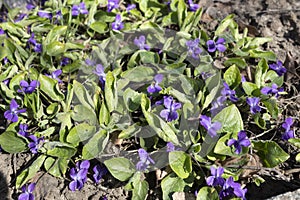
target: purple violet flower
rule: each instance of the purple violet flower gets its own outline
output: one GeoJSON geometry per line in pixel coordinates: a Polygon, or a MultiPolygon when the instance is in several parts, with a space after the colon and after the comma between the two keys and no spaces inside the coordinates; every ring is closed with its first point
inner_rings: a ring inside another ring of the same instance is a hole
{"type": "Polygon", "coordinates": [[[223,83],[224,87],[221,92],[222,95],[230,98],[228,99],[233,102],[237,102],[238,100],[237,96],[236,98],[236,93],[235,91],[230,89],[229,85],[225,82],[223,83]]]}
{"type": "Polygon", "coordinates": [[[255,114],[261,111],[261,107],[259,106],[260,98],[256,97],[247,97],[246,100],[247,103],[250,107],[250,112],[253,114],[255,114]]]}
{"type": "Polygon", "coordinates": [[[46,76],[47,76],[58,81],[58,83],[62,83],[62,80],[58,78],[62,73],[62,71],[63,70],[59,69],[54,71],[50,74],[52,75],[46,74],[46,76]]]}
{"type": "Polygon", "coordinates": [[[173,143],[172,142],[168,142],[166,146],[167,146],[167,148],[166,152],[170,152],[175,151],[175,147],[173,143]]]}
{"type": "Polygon", "coordinates": [[[10,79],[7,79],[2,81],[7,87],[10,81],[10,79]]]}
{"type": "Polygon", "coordinates": [[[87,179],[87,175],[90,164],[91,163],[87,160],[84,161],[76,163],[76,168],[71,168],[70,173],[70,177],[71,177],[73,181],[71,181],[69,185],[69,189],[72,191],[79,190],[81,190],[83,186],[87,179]]]}
{"type": "Polygon", "coordinates": [[[39,81],[35,80],[31,81],[30,84],[26,81],[25,80],[21,80],[20,83],[21,89],[18,89],[18,92],[22,93],[23,91],[25,94],[29,94],[33,93],[35,89],[39,86],[39,81]]]}
{"type": "Polygon", "coordinates": [[[127,13],[130,13],[131,10],[136,8],[136,5],[135,4],[131,4],[127,6],[126,9],[127,13]]]}
{"type": "Polygon", "coordinates": [[[248,147],[252,144],[251,143],[245,131],[241,131],[238,133],[238,137],[237,141],[236,139],[229,139],[227,143],[228,146],[232,146],[232,144],[235,148],[235,152],[236,154],[240,154],[242,151],[242,146],[247,147],[248,147]]]}
{"type": "Polygon", "coordinates": [[[160,112],[160,116],[165,119],[165,120],[169,122],[177,119],[178,117],[178,115],[177,110],[181,108],[181,103],[175,103],[173,99],[173,97],[169,96],[164,96],[164,101],[163,103],[166,109],[164,109],[160,112]]]}
{"type": "Polygon", "coordinates": [[[94,181],[98,184],[104,175],[107,174],[108,171],[107,170],[105,167],[101,167],[98,163],[98,165],[95,165],[93,169],[94,173],[93,175],[94,181]]]}
{"type": "Polygon", "coordinates": [[[27,11],[28,10],[31,10],[35,8],[36,6],[30,3],[29,2],[26,6],[27,11]]]}
{"type": "Polygon", "coordinates": [[[28,137],[29,133],[28,132],[28,125],[26,124],[20,124],[19,127],[19,132],[18,133],[24,137],[28,137]]]}
{"type": "Polygon", "coordinates": [[[139,171],[145,171],[149,165],[151,162],[151,164],[155,164],[154,160],[150,157],[148,153],[142,148],[141,147],[138,151],[139,156],[140,160],[136,165],[136,169],[139,171]]]}
{"type": "Polygon", "coordinates": [[[273,70],[280,76],[281,76],[288,71],[286,70],[288,69],[284,68],[283,63],[279,60],[276,61],[278,62],[271,64],[269,64],[269,68],[273,70]]]}
{"type": "Polygon", "coordinates": [[[188,40],[186,43],[187,49],[188,47],[188,52],[194,59],[198,59],[199,58],[199,54],[201,54],[202,50],[198,45],[199,45],[200,39],[198,38],[194,40],[188,40]]]}
{"type": "Polygon", "coordinates": [[[138,39],[137,36],[134,40],[134,44],[141,50],[149,50],[150,48],[150,46],[146,44],[146,39],[144,35],[141,35],[138,39]]]}
{"type": "Polygon", "coordinates": [[[116,21],[112,23],[112,29],[115,30],[120,30],[124,28],[124,24],[122,22],[121,15],[119,14],[117,14],[115,20],[116,21]]]}
{"type": "Polygon", "coordinates": [[[63,57],[60,63],[61,66],[65,66],[69,64],[70,60],[69,58],[65,57],[63,57]]]}
{"type": "Polygon", "coordinates": [[[290,117],[288,117],[282,125],[282,128],[286,129],[285,130],[284,134],[282,135],[282,139],[285,140],[290,140],[288,139],[293,138],[295,137],[294,134],[294,130],[291,130],[291,126],[293,125],[293,119],[290,117]]]}
{"type": "Polygon", "coordinates": [[[264,87],[261,89],[261,93],[265,95],[272,94],[274,94],[277,99],[279,96],[279,92],[285,91],[284,90],[283,88],[279,88],[278,90],[278,86],[274,83],[273,82],[272,87],[267,87],[269,86],[264,87]]]}
{"type": "Polygon", "coordinates": [[[212,40],[208,40],[206,44],[207,44],[208,48],[208,51],[211,52],[211,53],[216,51],[217,49],[220,52],[224,52],[226,49],[225,44],[225,40],[224,38],[220,38],[216,41],[218,42],[216,42],[212,40]]]}
{"type": "Polygon", "coordinates": [[[52,13],[45,11],[38,11],[38,16],[42,18],[46,18],[51,20],[53,16],[52,13]]]}
{"type": "Polygon", "coordinates": [[[188,0],[189,4],[189,6],[190,10],[194,12],[198,10],[200,6],[198,4],[194,3],[193,4],[193,0],[188,0]]]}
{"type": "Polygon", "coordinates": [[[212,186],[223,186],[225,182],[224,178],[222,178],[222,174],[224,173],[224,168],[220,167],[216,168],[212,166],[211,166],[210,170],[211,172],[211,176],[209,176],[206,180],[207,185],[212,186]]]}
{"type": "Polygon", "coordinates": [[[210,136],[211,137],[215,137],[217,135],[217,131],[221,129],[222,125],[220,122],[216,122],[212,123],[211,120],[211,118],[205,115],[201,115],[200,119],[200,123],[207,131],[210,136]]]}
{"type": "Polygon", "coordinates": [[[118,9],[119,7],[119,0],[108,0],[107,8],[107,12],[110,12],[114,9],[118,9]]]}
{"type": "Polygon", "coordinates": [[[159,85],[159,83],[161,83],[163,79],[163,75],[162,74],[159,74],[155,75],[154,79],[154,83],[153,83],[149,86],[147,88],[147,92],[150,93],[157,93],[161,91],[162,89],[159,85]]]}
{"type": "Polygon", "coordinates": [[[24,19],[27,15],[28,14],[22,13],[21,13],[16,20],[13,21],[18,22],[24,19]]]}
{"type": "Polygon", "coordinates": [[[32,183],[27,186],[25,185],[21,186],[23,187],[21,188],[23,193],[20,194],[18,198],[18,200],[34,200],[34,195],[32,193],[35,188],[35,183],[32,183]]]}
{"type": "Polygon", "coordinates": [[[225,107],[224,102],[226,101],[226,97],[224,96],[219,96],[217,99],[212,102],[211,111],[212,114],[215,115],[219,112],[225,107]]]}
{"type": "Polygon", "coordinates": [[[225,182],[221,191],[219,195],[221,200],[225,198],[227,199],[232,197],[236,196],[243,199],[244,200],[246,199],[245,196],[247,189],[242,189],[240,184],[235,182],[234,181],[232,176],[230,176],[225,182]]]}
{"type": "Polygon", "coordinates": [[[27,137],[29,138],[33,141],[29,143],[28,146],[30,150],[33,154],[37,154],[38,152],[38,150],[40,146],[40,144],[44,143],[44,137],[37,138],[35,135],[31,135],[27,137]]]}
{"type": "Polygon", "coordinates": [[[26,111],[26,109],[22,109],[18,110],[18,108],[19,106],[15,100],[16,99],[12,99],[10,105],[10,110],[8,110],[4,113],[4,117],[8,120],[13,122],[17,122],[18,120],[18,114],[23,113],[27,112],[26,111]]]}
{"type": "Polygon", "coordinates": [[[32,32],[31,36],[28,41],[29,44],[36,45],[36,43],[37,43],[35,39],[34,40],[35,34],[33,33],[32,32]]]}
{"type": "Polygon", "coordinates": [[[82,2],[78,5],[73,5],[72,8],[72,16],[77,16],[81,14],[87,14],[89,13],[87,9],[86,10],[86,6],[84,2],[82,2]]]}
{"type": "Polygon", "coordinates": [[[4,35],[5,33],[5,31],[4,30],[0,28],[0,35],[4,35]]]}
{"type": "Polygon", "coordinates": [[[104,71],[104,67],[100,64],[97,64],[96,66],[96,70],[92,72],[95,74],[99,77],[99,80],[103,86],[104,86],[106,79],[106,75],[104,71]]]}

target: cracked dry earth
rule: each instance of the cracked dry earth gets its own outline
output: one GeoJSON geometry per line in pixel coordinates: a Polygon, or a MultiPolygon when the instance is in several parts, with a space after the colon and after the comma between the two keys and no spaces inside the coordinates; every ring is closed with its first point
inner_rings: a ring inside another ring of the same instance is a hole
{"type": "MultiPolygon", "coordinates": [[[[270,37],[274,40],[264,47],[273,51],[283,63],[289,72],[285,75],[285,90],[288,94],[284,96],[280,99],[280,104],[283,111],[281,118],[292,116],[296,119],[296,136],[300,137],[299,130],[300,104],[300,8],[299,0],[219,0],[215,1],[209,0],[201,0],[199,4],[204,8],[204,13],[202,19],[205,28],[209,31],[213,31],[221,20],[229,14],[234,13],[237,21],[241,30],[246,27],[249,29],[249,33],[254,36],[270,37]]],[[[124,190],[124,184],[119,182],[109,175],[105,176],[101,184],[96,185],[90,179],[81,191],[71,192],[68,188],[69,181],[55,178],[41,171],[34,177],[34,181],[37,181],[37,186],[34,192],[36,199],[53,200],[87,200],[97,200],[106,195],[109,200],[114,199],[121,200],[126,199],[130,199],[130,194],[124,190]]],[[[276,168],[272,169],[259,169],[256,173],[264,178],[267,181],[257,188],[253,182],[247,185],[248,190],[247,199],[257,200],[270,198],[275,199],[277,195],[290,191],[294,191],[300,188],[300,163],[295,162],[295,156],[298,150],[294,147],[278,142],[286,151],[290,153],[291,157],[288,161],[276,168]]],[[[0,153],[0,200],[11,199],[17,199],[19,193],[14,187],[16,175],[35,158],[30,154],[16,154],[12,155],[0,153]]],[[[276,199],[299,199],[299,192],[297,193],[288,193],[287,196],[280,196],[276,199]]],[[[161,199],[161,192],[155,190],[149,197],[149,199],[161,199]]],[[[5,121],[1,118],[3,115],[0,110],[0,133],[4,131],[5,121]]],[[[271,135],[265,135],[266,139],[276,139],[276,132],[271,135]]],[[[194,197],[190,196],[184,199],[194,199],[194,197]]],[[[176,199],[183,199],[181,196],[176,199]]]]}

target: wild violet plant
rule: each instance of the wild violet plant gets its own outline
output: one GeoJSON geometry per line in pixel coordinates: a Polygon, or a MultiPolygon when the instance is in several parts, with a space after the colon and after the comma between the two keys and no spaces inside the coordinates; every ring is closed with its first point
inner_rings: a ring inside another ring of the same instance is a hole
{"type": "MultiPolygon", "coordinates": [[[[155,8],[141,2],[135,6],[116,0],[109,0],[105,9],[100,1],[79,2],[75,4],[64,2],[65,7],[57,7],[45,0],[41,5],[28,5],[28,10],[20,16],[12,12],[7,20],[0,24],[1,43],[4,50],[1,56],[0,93],[4,100],[0,104],[0,108],[7,122],[6,131],[0,135],[0,145],[3,151],[10,153],[26,152],[35,154],[37,159],[16,178],[16,188],[24,188],[29,180],[40,170],[44,169],[53,176],[68,179],[70,191],[81,190],[89,177],[98,183],[107,172],[120,181],[127,183],[125,188],[130,191],[133,199],[145,199],[151,189],[148,183],[150,175],[144,176],[148,172],[160,169],[166,173],[160,182],[162,193],[162,199],[168,199],[176,192],[197,192],[197,198],[221,199],[236,198],[245,199],[247,189],[238,182],[242,170],[239,165],[235,168],[221,164],[234,157],[243,165],[249,164],[246,158],[249,153],[259,156],[263,166],[272,168],[286,161],[290,156],[274,141],[260,140],[259,134],[267,129],[277,129],[274,122],[281,120],[278,98],[285,93],[282,88],[286,70],[273,52],[263,50],[262,45],[271,39],[247,36],[247,28],[241,34],[232,14],[221,21],[214,33],[206,33],[200,29],[202,8],[192,1],[175,0],[162,3],[156,0],[151,1],[155,8]],[[119,141],[132,141],[131,150],[111,155],[105,155],[110,144],[114,144],[116,136],[119,141]],[[224,69],[214,68],[214,62],[220,55],[227,59],[223,62],[224,69]],[[105,164],[105,169],[97,165],[90,169],[90,160],[98,159],[105,164]],[[246,123],[255,124],[256,130],[245,130],[246,123]],[[251,64],[250,75],[245,68],[251,64]],[[37,11],[39,16],[31,18],[37,11]],[[76,168],[71,164],[76,162],[76,168]],[[175,26],[176,30],[169,29],[175,26]]],[[[283,123],[279,137],[297,146],[299,142],[294,131],[292,118],[287,118],[283,123]]],[[[32,199],[33,186],[29,186],[21,195],[32,199]]]]}

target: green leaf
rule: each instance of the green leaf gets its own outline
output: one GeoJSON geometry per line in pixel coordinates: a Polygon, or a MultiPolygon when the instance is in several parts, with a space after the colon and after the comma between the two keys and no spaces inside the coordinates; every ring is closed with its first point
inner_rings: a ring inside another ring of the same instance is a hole
{"type": "Polygon", "coordinates": [[[89,160],[97,157],[102,153],[108,142],[109,136],[109,135],[106,130],[102,129],[103,130],[98,131],[84,146],[82,150],[82,155],[83,159],[89,160]]]}
{"type": "Polygon", "coordinates": [[[265,82],[270,82],[269,86],[272,87],[270,86],[274,83],[279,87],[283,85],[284,80],[284,76],[278,76],[278,75],[275,71],[271,70],[269,70],[266,75],[265,78],[265,82]]]}
{"type": "Polygon", "coordinates": [[[66,51],[66,47],[65,44],[62,43],[58,41],[55,41],[51,42],[51,43],[47,45],[46,50],[47,54],[50,56],[57,56],[64,53],[66,51]]]}
{"type": "Polygon", "coordinates": [[[106,166],[111,174],[117,179],[121,181],[125,181],[129,179],[133,175],[135,171],[135,167],[131,161],[126,158],[122,157],[117,157],[119,158],[112,158],[108,160],[104,161],[105,166],[106,166]]]}
{"type": "Polygon", "coordinates": [[[122,78],[128,79],[129,80],[133,82],[144,82],[153,80],[154,74],[154,72],[152,68],[143,66],[140,66],[133,68],[126,71],[122,74],[122,78]]]}
{"type": "Polygon", "coordinates": [[[246,61],[242,58],[228,58],[224,63],[225,66],[228,66],[235,65],[243,69],[245,69],[245,68],[247,65],[246,61]]]}
{"type": "Polygon", "coordinates": [[[50,174],[56,177],[61,178],[65,174],[67,170],[67,166],[69,161],[64,158],[56,158],[56,159],[52,157],[48,157],[45,161],[44,164],[45,170],[50,174]]]}
{"type": "Polygon", "coordinates": [[[125,104],[126,108],[131,112],[132,112],[136,111],[139,107],[141,103],[141,100],[142,94],[131,89],[132,88],[128,88],[124,91],[123,96],[123,97],[125,104]]]}
{"type": "Polygon", "coordinates": [[[271,99],[264,100],[262,101],[263,103],[266,107],[269,113],[271,114],[272,118],[277,119],[279,112],[278,104],[277,103],[277,99],[273,98],[269,98],[271,99]]]}
{"type": "Polygon", "coordinates": [[[252,141],[253,147],[257,152],[257,154],[260,158],[264,167],[272,168],[284,162],[290,157],[276,142],[272,141],[252,141]]]}
{"type": "Polygon", "coordinates": [[[241,75],[239,70],[237,66],[235,65],[233,65],[227,69],[224,74],[224,79],[228,85],[234,88],[236,88],[241,82],[241,75]]]}
{"type": "Polygon", "coordinates": [[[290,143],[299,148],[300,148],[300,138],[292,138],[288,140],[290,143]]]}
{"type": "Polygon", "coordinates": [[[230,15],[229,15],[224,19],[223,19],[218,27],[215,32],[215,36],[218,36],[224,33],[228,26],[230,26],[233,22],[234,15],[232,14],[230,15]]]}
{"type": "Polygon", "coordinates": [[[143,64],[150,64],[159,63],[159,58],[158,54],[153,52],[143,50],[139,52],[140,60],[143,64]]]}
{"type": "Polygon", "coordinates": [[[40,155],[29,167],[22,171],[20,175],[17,176],[16,183],[16,188],[18,188],[22,187],[25,183],[36,175],[36,174],[40,169],[43,164],[46,157],[45,155],[40,155]]]}
{"type": "Polygon", "coordinates": [[[51,78],[44,75],[40,74],[39,78],[40,86],[41,91],[42,91],[54,101],[61,101],[65,98],[64,97],[63,93],[59,90],[58,83],[54,80],[51,78]]]}
{"type": "Polygon", "coordinates": [[[296,161],[299,162],[300,162],[300,153],[298,153],[295,158],[296,161]]]}
{"type": "Polygon", "coordinates": [[[274,53],[270,51],[254,50],[249,50],[250,57],[257,58],[262,58],[267,60],[276,61],[276,59],[277,59],[275,54],[274,53]]]}
{"type": "Polygon", "coordinates": [[[219,195],[216,189],[214,188],[205,186],[201,188],[197,195],[197,200],[219,200],[219,195]]]}
{"type": "Polygon", "coordinates": [[[17,135],[19,134],[11,131],[6,131],[0,135],[0,145],[3,149],[4,150],[9,153],[18,153],[23,151],[27,149],[27,144],[25,139],[17,135]]]}
{"type": "Polygon", "coordinates": [[[253,91],[254,91],[258,89],[257,85],[251,82],[244,82],[243,81],[242,86],[245,92],[248,96],[252,96],[253,91]]]}
{"type": "Polygon", "coordinates": [[[52,156],[62,158],[70,158],[75,154],[77,150],[72,146],[68,144],[56,141],[51,141],[53,142],[48,142],[44,144],[44,146],[47,150],[46,154],[50,156],[52,156]]]}
{"type": "Polygon", "coordinates": [[[178,2],[177,13],[179,25],[179,27],[182,27],[185,17],[186,19],[187,13],[186,4],[184,0],[179,0],[178,2]]]}
{"type": "Polygon", "coordinates": [[[139,172],[140,176],[141,177],[139,177],[133,181],[132,186],[133,184],[132,196],[132,200],[145,200],[149,190],[149,185],[147,181],[143,180],[142,181],[142,176],[144,176],[140,173],[139,172]]]}
{"type": "Polygon", "coordinates": [[[108,72],[106,75],[105,90],[104,88],[105,94],[104,93],[105,99],[105,101],[109,112],[110,112],[114,111],[117,107],[118,101],[118,96],[117,91],[116,80],[112,72],[108,72]]]}
{"type": "Polygon", "coordinates": [[[73,84],[74,92],[80,103],[84,106],[93,110],[95,108],[94,105],[93,101],[91,97],[91,96],[87,90],[82,84],[75,80],[74,80],[73,84]]]}
{"type": "Polygon", "coordinates": [[[99,119],[100,124],[108,125],[107,124],[109,123],[110,119],[110,114],[105,103],[106,102],[102,102],[100,110],[99,119]]]}
{"type": "Polygon", "coordinates": [[[260,116],[260,113],[256,114],[255,113],[254,118],[255,124],[262,129],[264,129],[265,131],[266,127],[266,123],[264,119],[260,116]]]}
{"type": "Polygon", "coordinates": [[[233,104],[225,108],[214,117],[212,121],[214,122],[217,121],[221,123],[222,125],[222,129],[219,131],[222,132],[226,132],[231,133],[238,132],[242,130],[243,130],[243,121],[239,111],[237,107],[233,104]]]}
{"type": "Polygon", "coordinates": [[[67,136],[67,142],[71,143],[72,144],[76,147],[79,145],[79,142],[84,141],[88,139],[93,136],[96,132],[96,127],[94,126],[92,126],[86,123],[81,123],[83,124],[79,124],[72,128],[68,135],[67,136]]]}
{"type": "Polygon", "coordinates": [[[264,59],[262,59],[258,64],[258,65],[255,72],[255,83],[259,89],[260,88],[263,86],[264,86],[264,82],[265,78],[268,68],[269,68],[266,60],[264,59]]]}
{"type": "Polygon", "coordinates": [[[90,28],[97,32],[101,34],[104,33],[108,32],[109,30],[107,24],[105,22],[97,21],[93,23],[90,25],[90,28]]]}
{"type": "Polygon", "coordinates": [[[184,152],[182,151],[173,151],[169,153],[169,160],[170,166],[175,173],[181,178],[184,179],[188,177],[192,170],[192,166],[191,157],[184,152]]]}
{"type": "Polygon", "coordinates": [[[73,111],[72,115],[73,113],[72,118],[73,119],[77,122],[87,122],[92,125],[96,125],[98,123],[97,121],[97,117],[94,111],[90,108],[83,105],[76,105],[74,108],[74,113],[73,111]]]}
{"type": "Polygon", "coordinates": [[[183,192],[185,187],[189,184],[182,179],[183,178],[177,177],[175,173],[171,173],[171,174],[167,176],[163,179],[161,183],[161,187],[163,194],[163,200],[171,200],[171,196],[173,192],[183,192]]]}

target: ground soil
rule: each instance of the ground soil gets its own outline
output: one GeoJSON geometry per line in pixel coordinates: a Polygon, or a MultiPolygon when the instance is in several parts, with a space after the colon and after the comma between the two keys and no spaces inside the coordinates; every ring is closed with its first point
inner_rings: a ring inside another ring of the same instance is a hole
{"type": "MultiPolygon", "coordinates": [[[[300,102],[299,91],[300,87],[300,1],[298,0],[220,0],[216,1],[208,0],[201,0],[200,3],[204,10],[203,20],[205,23],[203,27],[209,31],[213,31],[221,20],[229,14],[234,13],[237,21],[241,29],[247,27],[251,35],[257,36],[272,37],[273,41],[264,48],[274,51],[289,71],[285,76],[285,90],[288,94],[280,98],[280,104],[282,111],[281,120],[292,115],[296,120],[295,125],[297,137],[300,137],[299,130],[300,102]]],[[[62,180],[55,178],[50,175],[41,172],[36,175],[37,185],[35,192],[36,199],[55,200],[73,199],[80,200],[97,200],[106,195],[109,200],[114,199],[129,199],[130,193],[124,190],[124,184],[118,182],[111,175],[106,175],[101,184],[95,184],[89,179],[81,191],[71,192],[68,188],[69,180],[62,180]]],[[[265,199],[282,193],[300,188],[300,163],[295,162],[295,156],[298,150],[294,147],[282,142],[278,143],[292,156],[289,160],[275,169],[260,169],[256,174],[264,178],[267,181],[258,187],[253,183],[247,184],[248,192],[247,199],[265,199]]],[[[3,153],[0,156],[0,200],[9,199],[17,199],[19,192],[14,187],[16,175],[23,169],[32,158],[32,154],[19,154],[11,155],[3,153]]],[[[153,191],[153,195],[148,199],[161,199],[159,191],[153,191]]],[[[265,137],[276,140],[276,132],[271,135],[265,137]]],[[[0,119],[0,125],[6,123],[0,119]]],[[[186,199],[194,199],[191,197],[186,197],[186,199]]],[[[4,129],[0,127],[0,133],[4,129]]]]}

